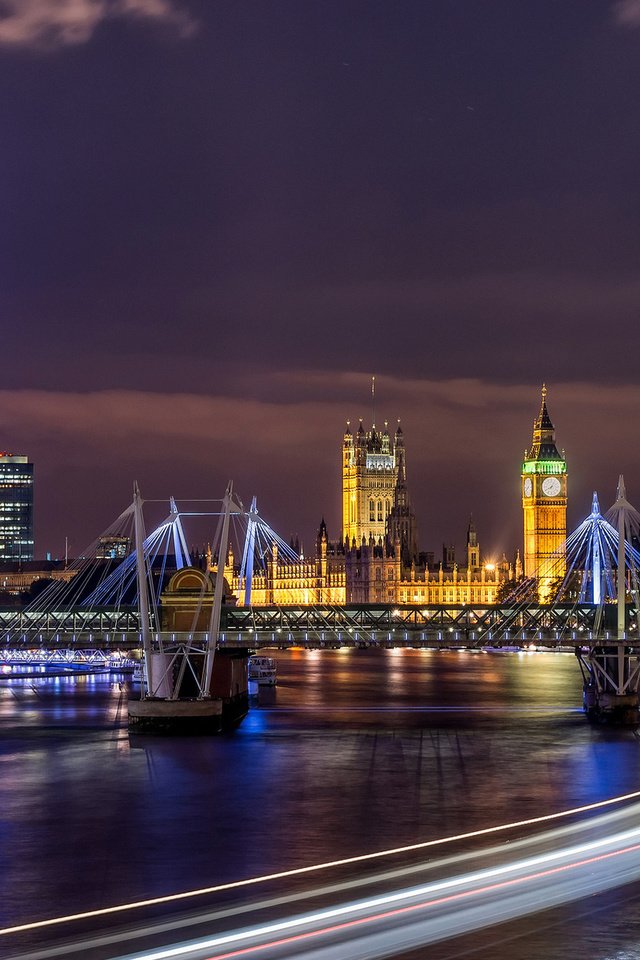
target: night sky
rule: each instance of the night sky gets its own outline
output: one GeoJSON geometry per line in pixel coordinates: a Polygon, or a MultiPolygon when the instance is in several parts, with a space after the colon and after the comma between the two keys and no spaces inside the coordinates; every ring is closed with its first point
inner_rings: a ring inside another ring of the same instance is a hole
{"type": "Polygon", "coordinates": [[[376,420],[402,421],[408,452],[408,480],[423,549],[440,550],[443,539],[462,545],[471,512],[485,553],[512,553],[521,541],[519,466],[546,381],[549,411],[568,458],[571,526],[588,512],[593,488],[608,507],[623,471],[630,500],[640,505],[640,197],[640,0],[136,0],[4,0],[0,4],[0,304],[3,356],[0,404],[0,448],[28,454],[36,464],[36,553],[82,550],[128,503],[135,478],[147,497],[221,496],[228,478],[286,538],[297,532],[309,549],[322,514],[333,537],[340,529],[340,449],[346,419],[371,421],[370,376],[376,374],[376,420]]]}

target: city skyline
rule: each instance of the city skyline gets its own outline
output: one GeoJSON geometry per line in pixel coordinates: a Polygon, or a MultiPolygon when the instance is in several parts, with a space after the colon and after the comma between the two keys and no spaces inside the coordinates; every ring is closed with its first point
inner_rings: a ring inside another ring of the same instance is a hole
{"type": "MultiPolygon", "coordinates": [[[[520,474],[523,450],[531,445],[532,430],[519,411],[526,411],[531,425],[540,407],[540,387],[500,389],[481,384],[404,384],[390,384],[378,376],[377,409],[386,417],[381,388],[393,388],[396,406],[417,396],[438,409],[438,416],[426,426],[432,432],[426,444],[417,411],[401,419],[406,440],[408,490],[417,517],[419,547],[439,555],[444,542],[464,548],[469,516],[473,515],[484,555],[495,560],[523,549],[520,474]],[[487,431],[475,427],[478,414],[496,426],[489,444],[487,431]],[[445,512],[441,505],[445,495],[458,497],[445,512]]],[[[157,431],[149,441],[142,429],[159,415],[156,405],[147,410],[149,421],[138,421],[141,437],[137,457],[125,461],[116,456],[131,440],[127,417],[113,418],[108,436],[99,439],[98,455],[102,445],[113,454],[103,467],[116,482],[107,497],[95,498],[90,482],[94,468],[85,448],[97,444],[87,415],[84,429],[57,430],[51,447],[40,441],[45,457],[54,451],[53,463],[31,457],[37,469],[36,556],[64,556],[64,537],[68,535],[71,555],[82,551],[129,503],[131,486],[126,472],[139,479],[146,498],[220,497],[228,478],[220,465],[209,483],[198,460],[203,451],[200,441],[207,412],[215,408],[201,397],[201,417],[185,431],[178,411],[164,424],[168,444],[184,443],[191,458],[170,461],[171,470],[160,472],[163,447],[158,448],[157,431]],[[61,461],[69,465],[73,482],[59,496],[50,472],[61,461]],[[53,530],[49,544],[41,538],[53,530]],[[62,538],[56,547],[56,530],[62,538]]],[[[337,400],[321,408],[326,448],[305,433],[304,419],[293,409],[286,420],[273,414],[274,423],[262,442],[247,446],[236,440],[234,486],[247,504],[256,489],[249,486],[264,477],[265,494],[258,493],[258,509],[285,538],[298,534],[308,554],[313,552],[318,523],[324,515],[331,540],[339,538],[341,520],[340,449],[346,418],[337,423],[337,436],[333,431],[337,400]],[[275,450],[283,468],[281,474],[267,471],[275,450]],[[297,487],[306,491],[304,499],[294,495],[297,487]]],[[[593,488],[598,490],[604,511],[614,501],[619,472],[625,473],[630,500],[634,501],[634,478],[638,476],[635,450],[630,447],[621,453],[605,428],[616,393],[601,387],[549,386],[548,404],[560,449],[566,449],[569,472],[568,529],[572,529],[589,513],[593,488]],[[594,437],[601,455],[593,458],[594,437]],[[569,425],[574,424],[575,436],[571,437],[569,425]],[[583,429],[587,418],[591,430],[583,429]]],[[[357,382],[369,390],[362,419],[368,426],[371,416],[370,379],[363,375],[357,382]]],[[[223,423],[211,446],[221,442],[226,427],[223,423]]],[[[390,427],[398,421],[389,416],[390,427]]]]}
{"type": "Polygon", "coordinates": [[[640,459],[628,430],[640,415],[636,360],[640,345],[638,204],[640,0],[599,0],[519,6],[503,0],[455,5],[412,0],[393,10],[387,2],[236,4],[184,0],[78,3],[64,8],[50,0],[11,1],[0,18],[2,204],[0,313],[5,321],[0,447],[25,451],[37,466],[37,553],[81,550],[129,501],[134,479],[147,497],[220,495],[230,477],[247,503],[255,493],[268,520],[287,537],[298,532],[308,547],[323,513],[333,537],[340,527],[339,441],[346,420],[370,419],[370,376],[378,377],[377,419],[402,420],[409,447],[408,480],[422,548],[437,551],[444,539],[461,543],[471,513],[486,551],[511,554],[522,541],[518,473],[543,381],[548,383],[551,414],[570,469],[569,526],[586,515],[595,488],[604,506],[614,500],[618,473],[625,473],[630,500],[640,502],[640,459]]]}

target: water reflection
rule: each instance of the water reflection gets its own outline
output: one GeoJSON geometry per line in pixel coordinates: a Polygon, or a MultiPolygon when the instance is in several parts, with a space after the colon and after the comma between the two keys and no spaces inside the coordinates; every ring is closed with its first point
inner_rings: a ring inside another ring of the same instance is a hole
{"type": "MultiPolygon", "coordinates": [[[[258,689],[249,717],[236,733],[216,738],[167,738],[127,736],[126,698],[136,694],[124,677],[0,679],[0,810],[3,868],[0,872],[0,897],[6,922],[55,914],[61,902],[85,909],[413,842],[576,805],[637,788],[638,740],[630,733],[592,730],[581,717],[581,679],[572,656],[412,651],[277,651],[278,686],[258,689]]],[[[559,958],[552,935],[539,945],[538,956],[559,958]]],[[[579,939],[583,932],[568,906],[563,915],[579,939]]],[[[511,947],[497,947],[486,957],[509,958],[511,947]]],[[[581,957],[605,956],[580,950],[581,957]]]]}

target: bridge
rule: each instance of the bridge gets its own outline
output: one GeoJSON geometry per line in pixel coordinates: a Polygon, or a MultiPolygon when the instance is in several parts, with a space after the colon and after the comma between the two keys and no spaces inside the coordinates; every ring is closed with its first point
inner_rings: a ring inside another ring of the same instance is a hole
{"type": "Polygon", "coordinates": [[[640,678],[640,587],[638,583],[640,516],[628,503],[621,477],[617,501],[608,518],[602,517],[595,494],[590,514],[568,538],[556,560],[561,573],[552,602],[539,603],[535,579],[519,583],[502,604],[489,606],[345,604],[252,606],[251,589],[254,561],[264,561],[270,547],[292,551],[259,516],[254,501],[247,512],[229,487],[218,511],[179,511],[172,497],[168,516],[148,537],[145,532],[141,496],[136,486],[133,503],[105,534],[133,545],[128,555],[112,567],[97,571],[90,547],[70,582],[51,584],[37,601],[21,611],[0,611],[0,659],[9,662],[89,662],[104,658],[115,663],[131,654],[144,657],[145,675],[140,706],[130,704],[130,715],[187,711],[211,706],[213,700],[245,702],[241,665],[251,651],[269,648],[411,647],[472,649],[495,648],[575,650],[583,672],[586,706],[595,715],[620,711],[637,721],[640,678]],[[217,517],[218,523],[213,545],[219,559],[213,580],[192,567],[181,520],[185,516],[217,517]],[[224,606],[224,561],[232,523],[244,525],[240,578],[244,605],[224,606]],[[168,629],[163,610],[164,584],[177,578],[190,586],[175,604],[173,629],[168,629]]]}
{"type": "MultiPolygon", "coordinates": [[[[548,605],[530,603],[525,605],[457,606],[448,605],[425,607],[369,604],[337,606],[332,605],[255,607],[222,606],[216,647],[256,649],[297,646],[313,649],[328,647],[424,646],[433,648],[536,647],[551,649],[585,646],[597,640],[612,642],[617,640],[617,607],[610,603],[603,611],[596,604],[583,602],[548,605]]],[[[126,610],[94,609],[89,611],[61,612],[50,611],[43,621],[30,612],[0,611],[0,656],[9,659],[20,651],[37,652],[63,650],[140,653],[144,642],[137,607],[126,610]]],[[[175,632],[151,632],[153,644],[160,641],[208,643],[211,637],[207,631],[175,632]]],[[[638,609],[627,604],[627,642],[636,644],[638,609]]]]}
{"type": "MultiPolygon", "coordinates": [[[[272,645],[283,646],[294,644],[307,647],[330,646],[424,646],[436,648],[458,647],[469,648],[535,645],[544,648],[584,646],[599,636],[613,639],[616,634],[615,607],[605,611],[605,630],[598,607],[588,603],[577,604],[539,605],[446,606],[349,605],[342,607],[296,607],[226,608],[221,619],[220,643],[248,642],[253,636],[256,646],[272,645]]],[[[635,637],[635,623],[630,622],[630,633],[635,637]]],[[[630,621],[636,611],[629,609],[630,621]]]]}

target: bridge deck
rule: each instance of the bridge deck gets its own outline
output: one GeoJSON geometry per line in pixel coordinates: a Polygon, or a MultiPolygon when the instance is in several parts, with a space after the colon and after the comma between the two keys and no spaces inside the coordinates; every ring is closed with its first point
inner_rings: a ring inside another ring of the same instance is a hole
{"type": "MultiPolygon", "coordinates": [[[[435,606],[429,607],[372,605],[323,606],[227,607],[223,609],[218,645],[227,648],[258,649],[269,646],[286,647],[294,645],[312,648],[341,646],[428,647],[436,648],[525,647],[559,648],[587,645],[596,639],[616,642],[616,608],[612,604],[600,609],[592,604],[568,604],[551,606],[528,604],[516,606],[435,606]]],[[[134,609],[120,610],[102,608],[97,610],[51,613],[39,618],[35,612],[0,611],[0,650],[44,650],[69,649],[134,651],[140,648],[139,615],[134,609]]],[[[208,643],[207,634],[162,634],[153,634],[165,644],[189,642],[194,647],[208,643]]],[[[635,639],[635,609],[628,607],[629,643],[635,639]]]]}

